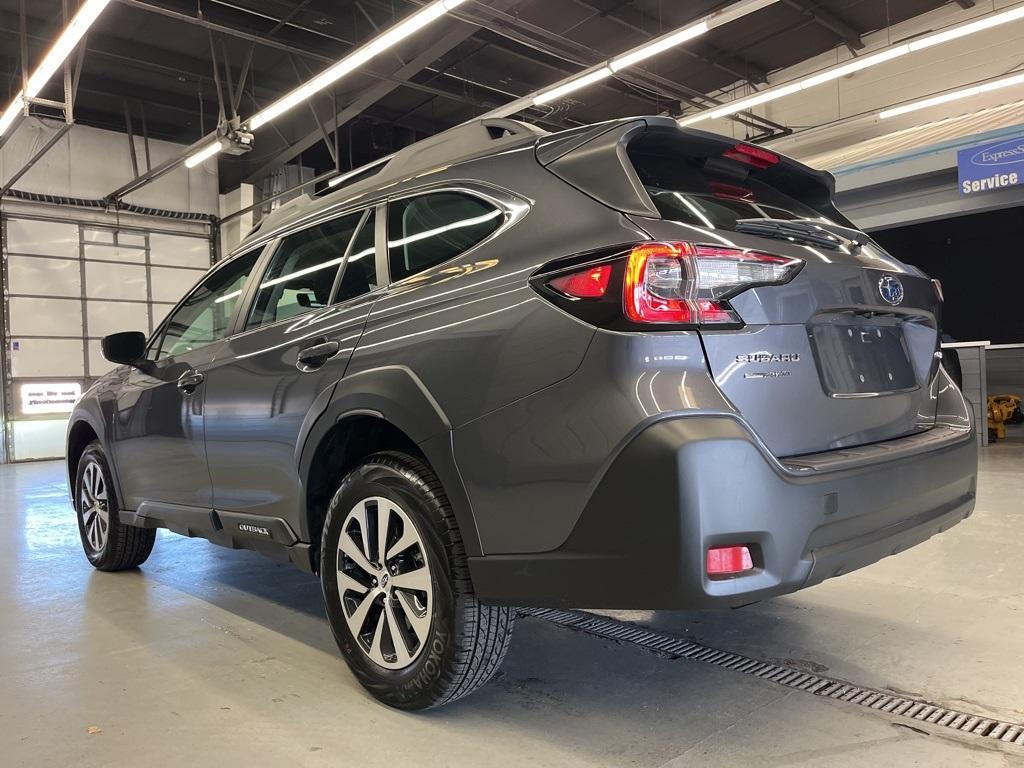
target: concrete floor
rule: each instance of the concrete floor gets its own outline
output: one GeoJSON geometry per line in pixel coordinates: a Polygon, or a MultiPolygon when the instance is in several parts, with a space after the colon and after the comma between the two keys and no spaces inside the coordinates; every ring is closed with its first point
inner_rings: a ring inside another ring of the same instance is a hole
{"type": "MultiPolygon", "coordinates": [[[[340,659],[321,611],[318,583],[290,567],[161,532],[154,555],[139,572],[96,573],[83,557],[59,462],[0,466],[0,766],[382,766],[751,766],[1024,766],[1024,750],[808,694],[699,662],[671,660],[532,619],[522,619],[501,676],[476,695],[441,711],[415,715],[388,710],[364,695],[340,659]]],[[[624,613],[615,615],[724,649],[801,666],[864,685],[920,695],[949,707],[1024,722],[1024,557],[1024,440],[1013,440],[984,449],[977,513],[959,527],[906,553],[792,596],[726,613],[624,613]]]]}

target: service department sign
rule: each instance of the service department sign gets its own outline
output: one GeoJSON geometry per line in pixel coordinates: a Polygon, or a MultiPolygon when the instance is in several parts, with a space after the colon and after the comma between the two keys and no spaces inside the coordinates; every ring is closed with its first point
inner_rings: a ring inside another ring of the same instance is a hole
{"type": "Polygon", "coordinates": [[[958,151],[958,176],[960,193],[965,196],[1024,184],[1024,137],[1019,137],[992,144],[972,147],[958,151]]]}

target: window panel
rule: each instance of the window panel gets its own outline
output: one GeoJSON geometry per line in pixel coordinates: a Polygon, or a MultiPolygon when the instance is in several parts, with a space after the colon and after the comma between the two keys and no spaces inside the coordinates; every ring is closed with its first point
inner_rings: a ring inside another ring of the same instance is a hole
{"type": "Polygon", "coordinates": [[[76,260],[12,255],[8,257],[8,285],[11,294],[81,297],[80,263],[76,260]]]}
{"type": "Polygon", "coordinates": [[[375,211],[371,210],[354,239],[347,259],[343,267],[343,272],[333,302],[338,303],[350,300],[374,290],[378,287],[375,253],[375,211]]]}
{"type": "Polygon", "coordinates": [[[290,318],[327,305],[340,266],[350,240],[363,214],[359,212],[297,232],[284,238],[275,251],[260,284],[246,326],[250,328],[290,318]]]}
{"type": "Polygon", "coordinates": [[[24,335],[35,336],[80,336],[83,330],[81,301],[77,299],[30,298],[12,297],[9,301],[10,333],[14,336],[24,335]]]}
{"type": "Polygon", "coordinates": [[[151,233],[149,237],[151,263],[159,265],[185,266],[208,269],[211,263],[210,243],[206,238],[169,235],[157,233],[151,233]]]}
{"type": "Polygon", "coordinates": [[[85,267],[86,284],[85,288],[87,297],[98,299],[125,299],[141,301],[147,301],[147,290],[146,269],[144,265],[132,265],[116,263],[94,262],[86,262],[85,267]]]}
{"type": "Polygon", "coordinates": [[[202,270],[150,267],[152,299],[158,301],[176,303],[195,286],[204,273],[202,270]]]}
{"type": "Polygon", "coordinates": [[[79,225],[68,223],[11,218],[7,220],[7,248],[10,253],[35,254],[79,258],[79,225]]]}
{"type": "Polygon", "coordinates": [[[87,244],[83,245],[82,252],[86,259],[144,264],[146,253],[144,249],[132,248],[103,244],[87,244]]]}
{"type": "Polygon", "coordinates": [[[503,212],[493,204],[466,194],[450,192],[437,192],[391,202],[388,206],[388,243],[391,280],[396,281],[444,262],[462,253],[485,239],[503,224],[503,212]]]}
{"type": "Polygon", "coordinates": [[[148,305],[144,303],[97,301],[89,300],[86,305],[87,311],[87,331],[89,337],[96,338],[123,331],[147,331],[149,323],[148,316],[148,305]]]}
{"type": "Polygon", "coordinates": [[[14,337],[11,341],[12,348],[9,355],[12,378],[30,377],[81,378],[84,374],[84,342],[80,339],[25,339],[14,337]]]}
{"type": "Polygon", "coordinates": [[[258,258],[260,251],[255,250],[233,260],[207,277],[186,299],[168,319],[159,347],[159,358],[171,356],[203,347],[226,336],[232,314],[242,294],[246,281],[258,258]]]}

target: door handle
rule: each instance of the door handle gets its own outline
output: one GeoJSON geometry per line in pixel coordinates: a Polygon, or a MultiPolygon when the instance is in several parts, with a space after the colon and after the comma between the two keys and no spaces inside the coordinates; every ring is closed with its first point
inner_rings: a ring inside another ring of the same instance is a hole
{"type": "Polygon", "coordinates": [[[322,341],[300,350],[297,357],[297,366],[302,370],[306,370],[318,368],[325,364],[328,360],[339,352],[340,348],[340,343],[336,341],[322,341]]]}
{"type": "Polygon", "coordinates": [[[185,372],[177,381],[177,387],[183,394],[192,394],[205,379],[204,374],[196,372],[185,372]]]}

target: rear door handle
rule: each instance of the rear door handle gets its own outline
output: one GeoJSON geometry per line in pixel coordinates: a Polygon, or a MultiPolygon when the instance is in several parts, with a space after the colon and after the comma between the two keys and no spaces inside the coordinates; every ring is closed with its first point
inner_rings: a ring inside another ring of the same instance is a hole
{"type": "Polygon", "coordinates": [[[297,364],[300,369],[305,370],[317,368],[325,364],[328,360],[339,352],[340,348],[340,343],[336,341],[323,341],[300,350],[297,357],[297,364]]]}
{"type": "Polygon", "coordinates": [[[194,372],[190,373],[186,372],[177,381],[177,387],[183,394],[192,394],[203,381],[205,377],[203,373],[194,372]]]}

